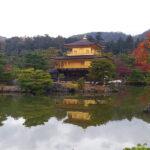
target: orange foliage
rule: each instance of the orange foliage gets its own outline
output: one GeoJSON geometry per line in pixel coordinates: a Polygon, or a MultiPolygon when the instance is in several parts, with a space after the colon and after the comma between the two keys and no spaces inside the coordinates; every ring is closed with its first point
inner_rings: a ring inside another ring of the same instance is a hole
{"type": "Polygon", "coordinates": [[[140,43],[139,44],[137,48],[133,51],[133,54],[135,58],[135,64],[138,66],[145,66],[143,65],[147,66],[148,64],[148,60],[149,54],[148,50],[150,47],[150,33],[147,34],[147,39],[140,43]]]}

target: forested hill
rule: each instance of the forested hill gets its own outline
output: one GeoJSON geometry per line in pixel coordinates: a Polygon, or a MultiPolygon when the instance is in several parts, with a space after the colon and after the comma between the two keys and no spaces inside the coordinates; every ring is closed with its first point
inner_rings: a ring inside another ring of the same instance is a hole
{"type": "Polygon", "coordinates": [[[139,35],[133,36],[129,35],[119,32],[93,32],[84,34],[76,35],[66,38],[59,36],[55,38],[48,35],[31,37],[16,37],[8,38],[0,37],[0,50],[5,50],[3,51],[7,53],[5,54],[18,54],[26,52],[31,52],[37,50],[49,49],[50,48],[59,49],[61,55],[62,54],[63,55],[65,53],[66,49],[64,48],[64,44],[67,43],[73,42],[82,38],[83,38],[84,35],[87,35],[87,37],[89,40],[97,42],[102,43],[105,45],[105,51],[111,52],[115,54],[119,53],[128,52],[132,51],[136,46],[139,42],[139,41],[143,40],[146,36],[146,35],[150,30],[147,31],[139,35]]]}
{"type": "Polygon", "coordinates": [[[81,39],[84,35],[91,36],[94,38],[96,38],[97,34],[101,34],[101,38],[106,42],[114,41],[115,43],[118,39],[119,41],[119,38],[123,39],[124,41],[128,35],[121,32],[91,32],[89,33],[77,35],[72,36],[73,38],[77,38],[81,39]]]}
{"type": "MultiPolygon", "coordinates": [[[[92,36],[94,38],[98,35],[96,34],[101,34],[101,38],[106,42],[111,42],[109,41],[117,42],[120,38],[124,40],[126,40],[126,38],[130,35],[120,32],[90,32],[90,33],[75,35],[71,36],[75,38],[79,38],[79,39],[83,37],[85,35],[92,36]]],[[[137,39],[141,40],[146,38],[146,35],[149,31],[150,33],[150,29],[140,34],[133,36],[132,36],[134,40],[138,40],[137,39]]]]}
{"type": "Polygon", "coordinates": [[[134,36],[134,39],[138,39],[136,38],[141,39],[145,39],[147,35],[147,33],[150,33],[150,29],[146,31],[141,34],[134,36]]]}
{"type": "Polygon", "coordinates": [[[5,41],[6,38],[1,36],[0,37],[0,41],[5,41]]]}

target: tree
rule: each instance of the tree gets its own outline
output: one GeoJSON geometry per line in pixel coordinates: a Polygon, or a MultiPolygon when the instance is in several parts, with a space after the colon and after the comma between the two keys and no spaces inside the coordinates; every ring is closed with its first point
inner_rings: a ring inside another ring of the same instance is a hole
{"type": "Polygon", "coordinates": [[[133,55],[126,54],[123,54],[119,55],[119,57],[121,60],[122,61],[128,66],[130,67],[134,66],[135,58],[134,59],[133,55]]]}
{"type": "Polygon", "coordinates": [[[94,39],[92,35],[86,35],[87,39],[91,42],[96,42],[95,37],[94,39]]]}
{"type": "Polygon", "coordinates": [[[148,63],[148,52],[145,48],[145,43],[143,42],[141,42],[138,46],[133,52],[133,54],[135,58],[135,64],[138,65],[144,65],[148,63]]]}
{"type": "Polygon", "coordinates": [[[27,92],[32,92],[30,93],[37,94],[42,93],[49,89],[50,88],[52,84],[52,80],[50,74],[41,70],[36,70],[32,68],[28,68],[30,69],[23,69],[18,71],[18,74],[17,79],[19,86],[20,84],[21,89],[27,92]]]}
{"type": "Polygon", "coordinates": [[[129,37],[128,35],[125,42],[126,42],[125,48],[126,46],[127,51],[130,51],[134,49],[134,44],[135,46],[133,38],[130,34],[129,37]]]}
{"type": "Polygon", "coordinates": [[[3,54],[0,54],[0,82],[3,83],[7,83],[13,80],[12,66],[7,64],[5,57],[3,54]]]}
{"type": "Polygon", "coordinates": [[[114,77],[115,75],[115,66],[110,60],[100,59],[96,59],[98,60],[94,60],[91,64],[91,66],[89,70],[89,76],[92,80],[97,81],[101,81],[103,84],[105,79],[107,79],[108,80],[114,77]]]}
{"type": "Polygon", "coordinates": [[[104,43],[104,39],[102,37],[102,33],[101,32],[97,32],[95,38],[96,38],[96,42],[99,43],[104,43]]]}
{"type": "Polygon", "coordinates": [[[6,49],[6,53],[10,55],[20,55],[25,53],[23,52],[30,52],[40,49],[48,49],[49,47],[53,47],[57,49],[61,49],[63,52],[64,48],[64,43],[66,39],[60,36],[59,36],[55,38],[53,38],[46,34],[47,35],[42,36],[28,37],[14,37],[6,39],[5,43],[3,47],[6,47],[2,49],[6,49]]]}
{"type": "Polygon", "coordinates": [[[148,34],[147,37],[147,39],[139,43],[137,47],[133,52],[133,56],[135,57],[135,64],[138,65],[144,65],[148,64],[149,54],[149,52],[148,52],[150,48],[150,34],[148,34]]]}
{"type": "Polygon", "coordinates": [[[30,54],[26,54],[24,58],[24,62],[23,66],[27,68],[31,68],[44,70],[48,69],[48,63],[45,58],[40,55],[35,53],[28,53],[30,54]]]}
{"type": "Polygon", "coordinates": [[[117,49],[119,52],[120,53],[124,53],[125,51],[124,52],[125,48],[125,41],[120,37],[117,42],[117,49]]]}

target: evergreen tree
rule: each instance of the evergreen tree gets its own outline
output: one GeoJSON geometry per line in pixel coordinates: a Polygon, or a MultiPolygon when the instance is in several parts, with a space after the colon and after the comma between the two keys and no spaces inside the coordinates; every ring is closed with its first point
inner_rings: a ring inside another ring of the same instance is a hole
{"type": "Polygon", "coordinates": [[[48,69],[48,63],[44,58],[43,56],[33,53],[28,53],[30,54],[26,54],[24,58],[24,61],[23,66],[27,68],[31,68],[44,70],[48,69]]]}
{"type": "Polygon", "coordinates": [[[128,37],[127,35],[126,42],[125,40],[126,44],[125,47],[127,51],[129,51],[133,50],[135,46],[133,38],[130,34],[128,37]]]}
{"type": "Polygon", "coordinates": [[[99,43],[104,43],[104,39],[102,37],[102,33],[101,32],[97,32],[95,38],[96,38],[96,42],[99,43]]]}
{"type": "Polygon", "coordinates": [[[90,79],[92,79],[94,81],[101,81],[103,84],[105,79],[107,79],[108,80],[114,77],[115,73],[115,66],[111,61],[103,59],[97,59],[99,60],[95,60],[93,61],[89,70],[89,75],[90,79]]]}

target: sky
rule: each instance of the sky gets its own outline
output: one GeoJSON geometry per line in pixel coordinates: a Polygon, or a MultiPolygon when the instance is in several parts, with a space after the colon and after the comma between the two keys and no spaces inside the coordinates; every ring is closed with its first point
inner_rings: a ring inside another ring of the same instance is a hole
{"type": "Polygon", "coordinates": [[[59,35],[66,37],[73,35],[78,34],[97,31],[98,32],[108,32],[112,31],[114,32],[118,31],[133,35],[139,34],[149,29],[150,29],[150,0],[0,0],[0,36],[10,37],[15,36],[32,36],[48,34],[51,36],[55,37],[59,35]]]}

